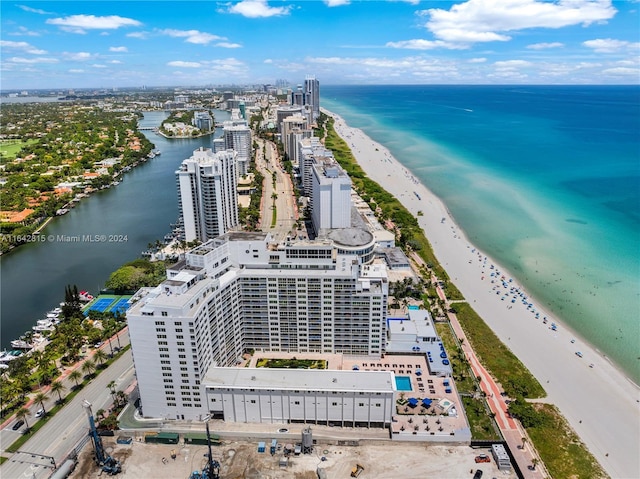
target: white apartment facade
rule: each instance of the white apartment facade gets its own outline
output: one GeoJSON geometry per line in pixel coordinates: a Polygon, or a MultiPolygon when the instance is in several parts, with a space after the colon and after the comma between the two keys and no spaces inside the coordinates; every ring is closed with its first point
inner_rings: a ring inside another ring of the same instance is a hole
{"type": "Polygon", "coordinates": [[[347,427],[384,427],[391,422],[394,411],[394,389],[395,379],[393,373],[388,371],[362,371],[277,369],[219,368],[211,367],[203,380],[209,412],[212,417],[234,422],[269,423],[309,423],[347,427]]]}
{"type": "Polygon", "coordinates": [[[250,128],[247,124],[246,120],[233,120],[231,121],[225,121],[223,125],[223,134],[225,149],[231,149],[237,152],[237,167],[239,176],[246,176],[248,172],[251,159],[252,147],[252,137],[250,128]]]}
{"type": "Polygon", "coordinates": [[[318,232],[323,229],[349,228],[351,224],[351,179],[335,160],[328,160],[318,161],[317,157],[311,168],[311,217],[315,231],[318,232]]]}
{"type": "Polygon", "coordinates": [[[388,285],[385,268],[371,268],[360,264],[357,257],[340,255],[330,242],[308,242],[276,246],[270,243],[270,237],[262,233],[231,233],[222,238],[209,241],[188,253],[184,262],[167,271],[167,279],[156,288],[140,290],[127,315],[144,416],[172,419],[199,419],[210,412],[203,379],[210,367],[234,367],[245,349],[262,349],[271,351],[337,353],[364,356],[380,356],[385,347],[388,285]]]}
{"type": "Polygon", "coordinates": [[[184,240],[189,241],[197,240],[205,241],[225,233],[238,225],[237,185],[236,152],[232,150],[227,150],[215,153],[210,149],[201,148],[194,151],[193,156],[183,161],[176,174],[178,187],[180,212],[184,229],[184,240]]]}

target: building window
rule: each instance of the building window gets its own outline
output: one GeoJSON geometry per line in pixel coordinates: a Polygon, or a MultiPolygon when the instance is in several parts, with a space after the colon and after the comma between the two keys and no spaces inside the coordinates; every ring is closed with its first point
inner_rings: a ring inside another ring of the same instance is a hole
{"type": "Polygon", "coordinates": [[[164,317],[168,316],[168,312],[166,311],[162,311],[161,314],[161,316],[166,316],[164,317]]]}

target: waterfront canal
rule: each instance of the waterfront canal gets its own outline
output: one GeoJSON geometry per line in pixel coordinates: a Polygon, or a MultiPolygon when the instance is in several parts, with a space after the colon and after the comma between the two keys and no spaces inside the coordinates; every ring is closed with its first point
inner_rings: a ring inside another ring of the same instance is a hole
{"type": "MultiPolygon", "coordinates": [[[[80,290],[86,290],[95,295],[104,285],[110,274],[124,263],[140,257],[141,252],[148,249],[148,244],[163,239],[178,216],[178,202],[175,173],[180,163],[200,146],[210,147],[212,137],[167,140],[151,131],[144,131],[145,135],[155,144],[162,154],[129,171],[119,185],[96,193],[82,201],[68,213],[51,221],[43,231],[47,241],[28,244],[0,257],[0,310],[1,348],[10,348],[10,342],[28,330],[51,309],[64,299],[64,289],[67,284],[76,284],[80,290]]],[[[158,126],[167,115],[163,112],[146,112],[140,126],[158,126]]],[[[228,112],[216,111],[216,122],[228,119],[228,112]]]]}

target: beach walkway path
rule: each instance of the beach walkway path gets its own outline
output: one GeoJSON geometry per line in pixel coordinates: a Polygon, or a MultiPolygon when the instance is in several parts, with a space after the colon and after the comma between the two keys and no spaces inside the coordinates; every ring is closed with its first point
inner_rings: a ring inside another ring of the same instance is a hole
{"type": "MultiPolygon", "coordinates": [[[[483,366],[471,347],[455,313],[447,312],[450,323],[461,344],[462,349],[484,393],[490,409],[495,415],[495,419],[504,438],[524,477],[528,479],[542,479],[549,476],[545,469],[544,464],[532,445],[528,436],[518,421],[509,415],[505,398],[500,394],[503,392],[489,372],[483,366]],[[530,469],[534,462],[534,458],[537,463],[534,469],[530,469]]],[[[436,281],[436,287],[439,297],[444,298],[448,310],[449,304],[443,291],[436,281]]]]}
{"type": "MultiPolygon", "coordinates": [[[[509,415],[506,400],[501,394],[503,392],[489,372],[484,368],[471,346],[461,326],[455,313],[450,312],[451,304],[448,300],[444,291],[439,284],[437,276],[431,274],[431,281],[436,287],[436,292],[441,301],[445,301],[445,310],[451,326],[461,345],[462,350],[470,365],[472,370],[480,385],[490,409],[495,416],[496,422],[523,476],[527,479],[542,479],[549,476],[541,459],[535,450],[527,434],[518,421],[509,415]],[[529,468],[534,464],[534,458],[537,463],[534,469],[529,468]]],[[[411,258],[418,266],[417,270],[426,268],[426,264],[418,254],[413,251],[411,258]]]]}

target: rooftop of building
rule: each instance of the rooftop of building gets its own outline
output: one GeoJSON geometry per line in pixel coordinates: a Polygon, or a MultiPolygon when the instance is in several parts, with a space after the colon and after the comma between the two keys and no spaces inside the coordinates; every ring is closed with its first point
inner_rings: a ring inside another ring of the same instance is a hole
{"type": "Polygon", "coordinates": [[[391,393],[396,389],[393,374],[388,371],[330,370],[271,368],[226,368],[210,367],[203,379],[203,384],[210,386],[261,389],[297,390],[354,391],[383,392],[391,393]]]}

